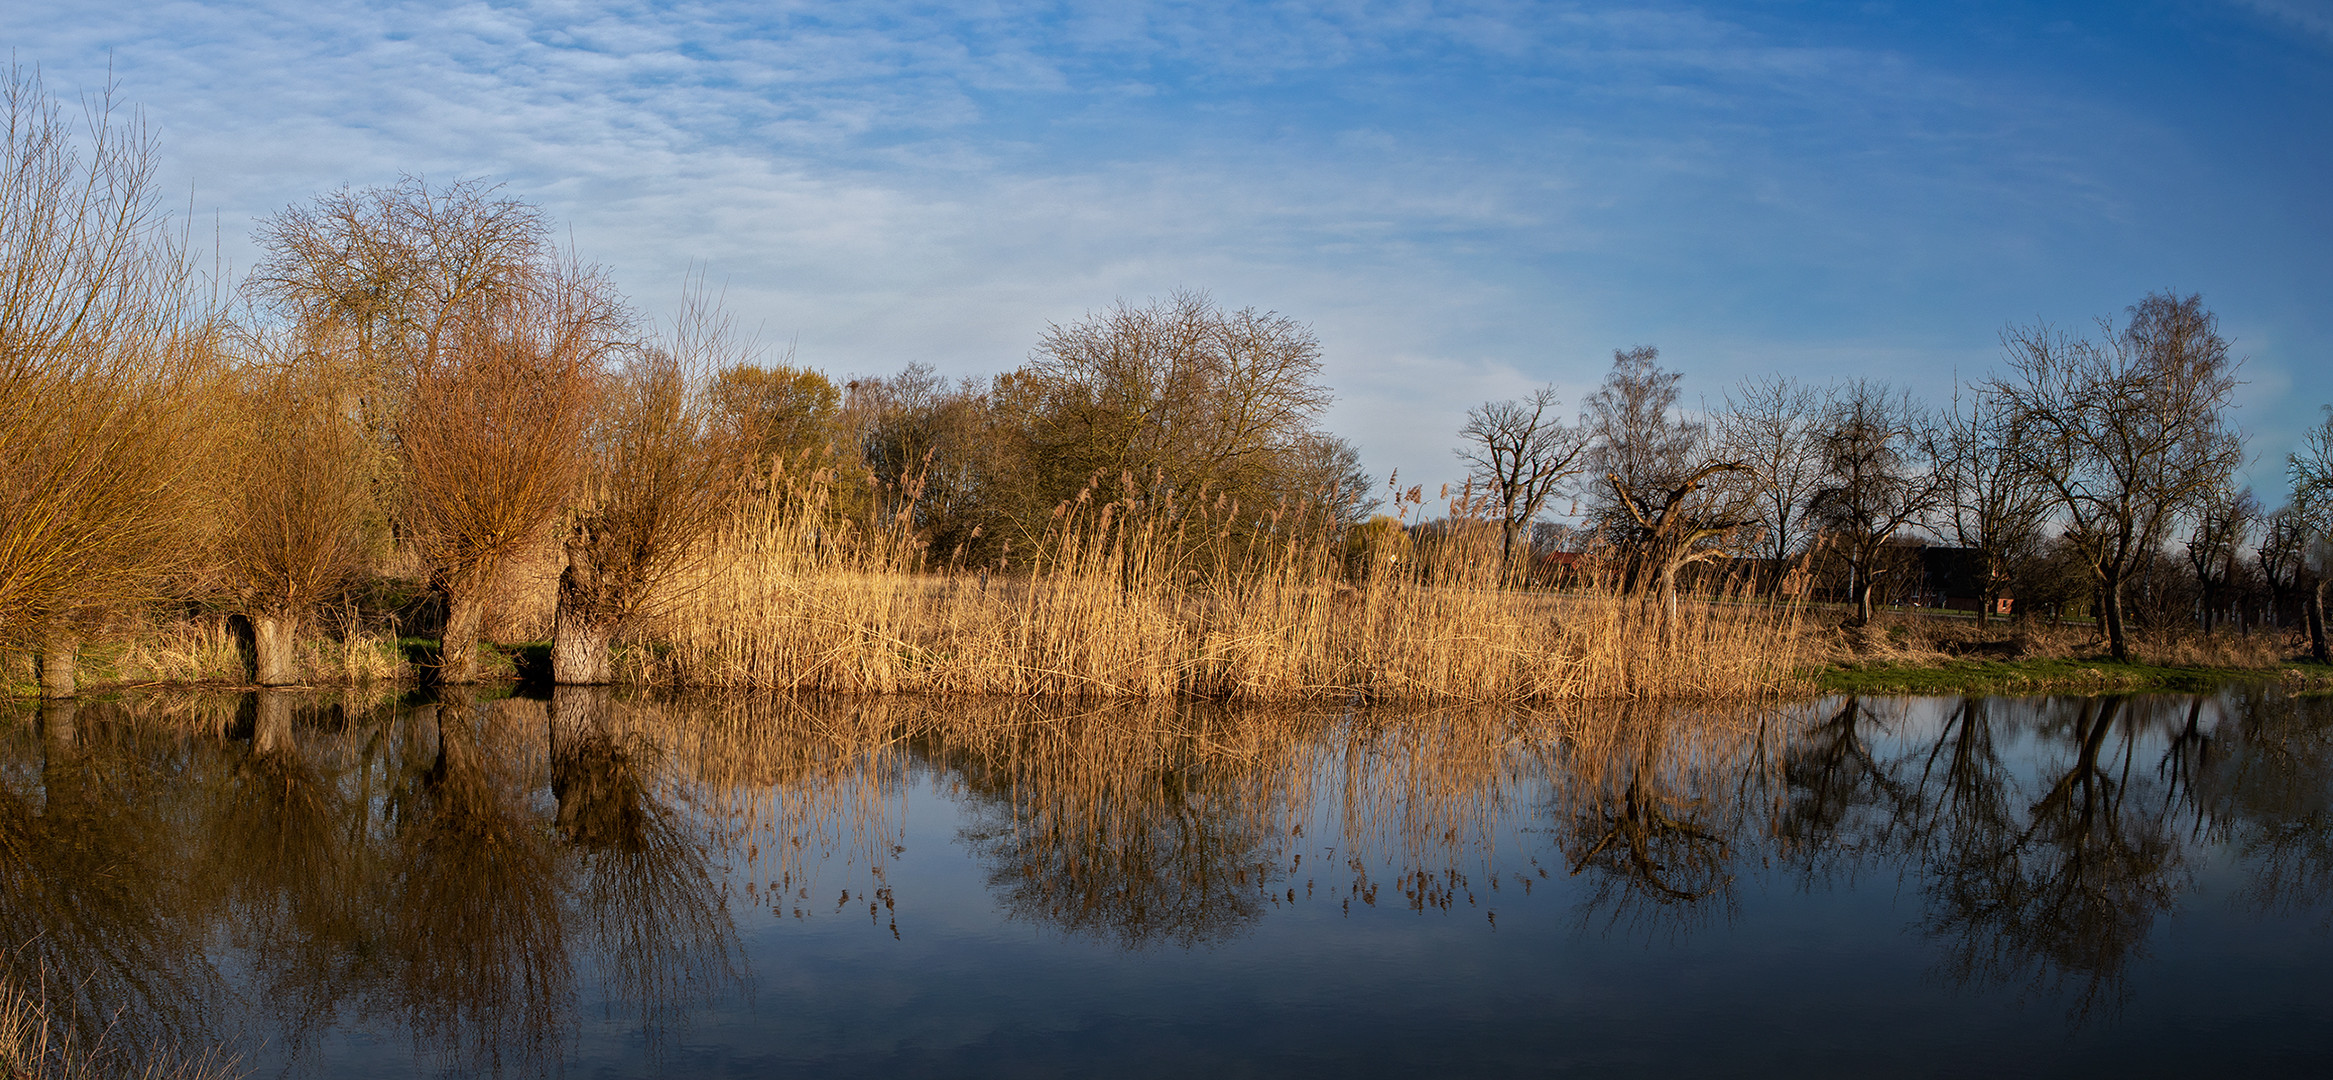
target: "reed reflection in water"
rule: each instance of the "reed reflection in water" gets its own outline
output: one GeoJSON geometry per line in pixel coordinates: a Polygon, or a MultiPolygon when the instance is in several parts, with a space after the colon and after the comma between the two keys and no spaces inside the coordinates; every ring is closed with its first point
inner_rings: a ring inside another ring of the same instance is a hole
{"type": "MultiPolygon", "coordinates": [[[[1868,945],[1927,972],[1899,989],[1907,1002],[1945,985],[1997,1024],[2011,1014],[2064,1053],[2068,1031],[2129,1041],[2125,1014],[2171,924],[2228,899],[2242,918],[2314,922],[2320,955],[2333,887],[2333,721],[2326,703],[2251,688],[2203,698],[1835,700],[1764,710],[1263,712],[1154,701],[1112,707],[908,697],[635,699],[565,687],[544,699],[299,694],[172,696],[14,710],[0,731],[0,924],[10,985],[41,988],[55,1022],[118,1046],[237,1046],[270,1071],[334,1073],[354,1047],[402,1031],[414,1070],[486,1073],[823,1065],[847,1071],[949,1071],[1064,1050],[1033,1015],[1052,1009],[1112,1032],[1174,999],[1182,1036],[1136,1062],[1151,1071],[1288,1054],[1376,1073],[1433,1059],[1462,1072],[1529,1051],[1687,1064],[1658,1031],[1698,1014],[1760,1016],[1842,977],[1812,968],[1780,987],[1740,950],[1786,912],[1886,910],[1886,925],[1858,914],[1868,945]],[[1244,1002],[1270,962],[1321,981],[1274,991],[1352,1012],[1335,1044],[1267,1040],[1208,996],[1244,1002]],[[1583,994],[1662,1003],[1607,1036],[1583,1037],[1583,994]],[[1448,1060],[1417,1054],[1485,1024],[1504,1040],[1448,1060]],[[1680,990],[1662,964],[1699,957],[1732,973],[1680,990]],[[1394,980],[1353,998],[1359,971],[1394,980]]],[[[1082,1066],[1127,1066],[1131,1048],[1087,1040],[1082,1066]]],[[[1897,1032],[1903,1045],[1953,1046],[1943,1009],[1935,1032],[1897,1032]]]]}

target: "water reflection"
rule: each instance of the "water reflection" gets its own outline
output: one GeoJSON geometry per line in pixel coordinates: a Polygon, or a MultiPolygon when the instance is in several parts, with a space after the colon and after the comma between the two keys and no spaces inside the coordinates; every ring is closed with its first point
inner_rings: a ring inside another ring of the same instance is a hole
{"type": "Polygon", "coordinates": [[[1009,915],[1128,948],[1209,944],[1232,940],[1262,916],[1292,835],[1293,777],[1277,745],[1240,747],[1239,732],[1257,727],[1208,709],[1156,707],[1128,715],[1122,710],[1033,716],[990,737],[939,728],[916,745],[924,761],[951,774],[968,796],[961,838],[983,867],[991,892],[1009,915]]]}
{"type": "Polygon", "coordinates": [[[2321,910],[2333,895],[2333,721],[2326,704],[2252,687],[2209,698],[1831,700],[1787,709],[1726,713],[1635,707],[1572,714],[1459,708],[1420,715],[1231,712],[1194,702],[1098,707],[902,698],[641,700],[578,687],[545,698],[266,693],[17,707],[0,725],[0,974],[17,985],[45,984],[59,1020],[141,1046],[224,1039],[271,1046],[292,1069],[317,1068],[331,1032],[403,1030],[436,1068],[486,1072],[551,1071],[576,1055],[582,1015],[597,1003],[652,1049],[706,1008],[742,999],[750,979],[735,912],[806,921],[843,916],[892,941],[920,932],[899,889],[910,791],[928,791],[950,809],[954,851],[971,862],[995,916],[1092,949],[1147,955],[1265,938],[1282,912],[1472,919],[1485,933],[1533,903],[1566,905],[1583,933],[1686,947],[1712,925],[1740,926],[1746,894],[1851,892],[1872,880],[1917,902],[1916,935],[1931,971],[1954,983],[2049,999],[2080,1021],[2118,1008],[2163,919],[2198,897],[2197,866],[2220,859],[2258,912],[2321,910]]]}
{"type": "Polygon", "coordinates": [[[1687,718],[1665,711],[1632,707],[1606,726],[1599,737],[1566,740],[1566,754],[1545,779],[1556,791],[1571,793],[1563,810],[1566,857],[1572,875],[1594,874],[1582,921],[1593,922],[1600,913],[1612,927],[1631,926],[1651,936],[1681,933],[1712,917],[1730,916],[1735,908],[1736,856],[1751,837],[1758,793],[1771,790],[1757,736],[1763,732],[1756,718],[1704,714],[1687,718]]]}
{"type": "Polygon", "coordinates": [[[112,1044],[124,1050],[198,1037],[216,1023],[220,983],[200,946],[201,925],[179,916],[200,900],[182,885],[190,868],[183,849],[151,842],[153,837],[176,833],[183,807],[168,779],[178,756],[175,739],[122,721],[110,707],[52,701],[7,729],[7,782],[0,785],[0,936],[9,984],[40,990],[53,1021],[65,1026],[79,1045],[112,1044]]]}

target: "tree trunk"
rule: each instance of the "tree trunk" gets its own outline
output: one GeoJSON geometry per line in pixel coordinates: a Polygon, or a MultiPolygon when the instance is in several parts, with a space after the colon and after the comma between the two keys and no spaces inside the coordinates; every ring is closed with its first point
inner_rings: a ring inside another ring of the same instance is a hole
{"type": "Polygon", "coordinates": [[[2307,620],[2313,659],[2320,663],[2333,663],[2333,652],[2329,652],[2326,629],[2326,596],[2329,585],[2333,585],[2333,580],[2320,580],[2316,587],[2310,592],[2307,607],[2307,620]]]}
{"type": "Polygon", "coordinates": [[[1872,582],[1871,577],[1858,571],[1852,573],[1854,596],[1856,607],[1856,625],[1865,626],[1871,624],[1873,612],[1871,600],[1872,582]]]}
{"type": "Polygon", "coordinates": [[[2117,572],[2109,571],[2100,584],[2101,617],[2106,627],[2110,654],[2115,661],[2126,663],[2130,661],[2122,608],[2122,576],[2117,572]]]}
{"type": "Polygon", "coordinates": [[[45,641],[36,656],[40,697],[47,699],[67,699],[76,697],[78,689],[78,638],[60,637],[45,641]]]}
{"type": "Polygon", "coordinates": [[[612,681],[610,642],[614,628],[613,622],[597,612],[590,596],[578,583],[577,569],[571,564],[560,577],[552,647],[552,674],[555,685],[601,686],[612,681]]]}
{"type": "Polygon", "coordinates": [[[299,622],[289,615],[254,614],[251,618],[253,630],[254,681],[258,685],[268,687],[298,684],[295,641],[299,622]]]}
{"type": "Polygon", "coordinates": [[[468,685],[479,681],[479,646],[485,608],[478,590],[467,588],[449,588],[446,597],[446,616],[441,642],[436,679],[442,685],[468,685]]]}

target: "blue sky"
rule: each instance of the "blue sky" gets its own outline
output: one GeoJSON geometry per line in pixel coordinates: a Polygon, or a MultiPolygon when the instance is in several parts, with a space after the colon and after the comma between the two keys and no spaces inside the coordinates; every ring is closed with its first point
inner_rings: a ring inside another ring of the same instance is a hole
{"type": "Polygon", "coordinates": [[[1935,400],[1997,363],[2002,325],[2039,319],[2077,326],[2163,288],[2202,293],[2247,361],[2241,411],[2263,487],[2333,386],[2333,0],[2127,0],[2119,3],[1331,4],[822,3],[99,3],[7,5],[0,35],[60,93],[116,82],[161,132],[167,178],[238,265],[253,220],[338,185],[488,175],[547,208],[644,308],[668,308],[691,265],[704,269],[763,340],[839,377],[926,362],[960,375],[1016,366],[1049,321],[1190,286],[1312,324],[1339,400],[1327,423],[1407,481],[1455,480],[1454,437],[1467,406],[1553,381],[1574,404],[1622,347],[1651,342],[1706,400],[1746,375],[1883,376],[1935,400]]]}

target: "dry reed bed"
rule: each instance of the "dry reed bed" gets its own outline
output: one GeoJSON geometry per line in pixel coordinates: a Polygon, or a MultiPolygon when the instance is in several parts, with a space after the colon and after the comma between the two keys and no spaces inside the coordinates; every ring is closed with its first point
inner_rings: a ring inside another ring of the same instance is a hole
{"type": "Polygon", "coordinates": [[[1297,529],[1229,553],[1190,538],[1190,523],[1163,523],[1111,507],[1060,516],[1033,569],[1008,575],[969,570],[928,573],[902,525],[838,540],[817,496],[765,500],[732,524],[703,565],[639,637],[624,677],[644,684],[876,693],[961,693],[1080,698],[1189,696],[1226,701],[1541,702],[1626,699],[1714,700],[1772,696],[1794,688],[1806,641],[1798,606],[1758,602],[1741,590],[1672,604],[1592,578],[1559,593],[1496,587],[1496,535],[1460,530],[1427,569],[1348,582],[1335,544],[1297,529]]]}

